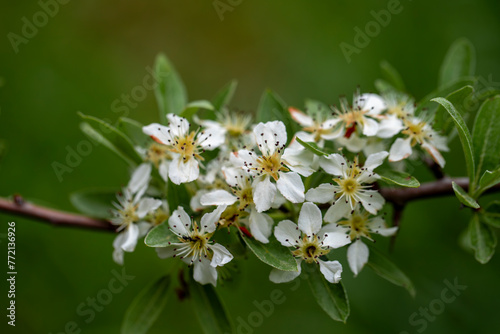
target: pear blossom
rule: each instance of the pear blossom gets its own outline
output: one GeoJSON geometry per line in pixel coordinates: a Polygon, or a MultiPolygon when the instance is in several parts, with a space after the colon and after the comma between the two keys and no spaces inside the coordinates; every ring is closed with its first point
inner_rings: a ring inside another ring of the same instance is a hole
{"type": "Polygon", "coordinates": [[[289,107],[288,111],[294,120],[303,127],[303,131],[297,132],[296,136],[307,142],[317,142],[319,147],[324,147],[324,140],[333,140],[341,135],[341,128],[336,126],[339,121],[330,116],[329,118],[319,110],[313,115],[307,114],[293,107],[289,107]]]}
{"type": "Polygon", "coordinates": [[[163,258],[178,257],[190,265],[193,265],[193,276],[195,280],[201,284],[211,284],[216,286],[217,278],[217,272],[216,268],[230,262],[233,258],[232,254],[223,246],[210,240],[215,231],[222,212],[226,209],[225,204],[216,208],[213,212],[203,215],[199,224],[191,219],[181,206],[174,210],[168,221],[170,229],[177,237],[179,242],[169,242],[169,246],[156,248],[159,257],[163,258]]]}
{"type": "Polygon", "coordinates": [[[380,178],[373,170],[382,164],[384,159],[388,156],[388,152],[382,151],[368,156],[363,167],[358,164],[357,157],[352,161],[347,161],[344,157],[339,154],[332,154],[320,160],[321,167],[329,174],[340,177],[332,179],[337,184],[329,183],[320,184],[317,188],[312,188],[307,193],[305,198],[309,201],[319,203],[325,203],[334,201],[345,201],[350,207],[352,211],[359,202],[369,212],[373,214],[380,210],[385,202],[384,198],[375,190],[369,190],[371,184],[380,178]]]}
{"type": "Polygon", "coordinates": [[[147,163],[143,163],[135,170],[127,187],[123,190],[123,194],[117,196],[118,203],[113,203],[116,209],[113,212],[114,216],[111,220],[112,224],[117,225],[119,233],[113,243],[114,250],[113,254],[113,258],[116,263],[123,265],[124,259],[124,252],[133,252],[139,238],[144,237],[152,225],[151,223],[145,220],[146,215],[153,212],[162,205],[163,201],[143,196],[148,187],[152,166],[147,163]]]}
{"type": "Polygon", "coordinates": [[[168,178],[175,184],[187,183],[196,180],[199,175],[199,162],[204,160],[200,154],[205,150],[212,150],[224,143],[224,135],[216,130],[212,129],[204,131],[189,131],[190,124],[186,119],[173,114],[166,114],[169,121],[169,126],[165,126],[155,123],[143,127],[143,132],[162,145],[166,145],[171,153],[172,159],[168,165],[168,178]]]}
{"type": "Polygon", "coordinates": [[[338,231],[332,231],[329,225],[322,228],[323,219],[319,208],[314,203],[306,202],[301,209],[298,220],[298,225],[289,220],[282,220],[276,227],[274,233],[275,237],[283,246],[295,248],[292,253],[296,259],[298,267],[298,271],[284,271],[277,269],[272,270],[269,277],[272,282],[277,283],[281,283],[288,282],[299,276],[301,272],[301,265],[304,260],[307,264],[318,263],[321,272],[329,283],[337,283],[341,280],[342,266],[338,261],[325,261],[320,259],[333,249],[341,247],[351,242],[351,239],[346,237],[345,233],[338,231]]]}
{"type": "Polygon", "coordinates": [[[362,242],[362,237],[372,241],[371,233],[378,234],[386,237],[394,235],[397,231],[398,227],[387,227],[383,218],[379,216],[370,217],[369,213],[363,210],[358,207],[354,210],[347,204],[343,201],[338,201],[330,208],[329,213],[325,215],[325,221],[329,223],[332,231],[340,232],[346,234],[353,242],[348,248],[347,253],[347,257],[349,265],[353,273],[357,275],[368,261],[369,255],[369,248],[362,242]]]}
{"type": "Polygon", "coordinates": [[[255,206],[258,212],[262,212],[267,210],[271,207],[278,190],[286,199],[293,203],[300,203],[304,201],[304,193],[305,189],[300,175],[307,176],[311,175],[313,170],[310,166],[312,159],[312,153],[306,150],[294,149],[286,149],[287,135],[285,125],[280,121],[272,121],[274,122],[260,123],[255,127],[253,131],[257,145],[262,155],[257,155],[255,151],[243,149],[233,153],[231,156],[231,162],[237,167],[241,168],[254,178],[252,185],[252,195],[255,206]],[[270,179],[274,179],[276,184],[272,183],[270,179]]]}
{"type": "Polygon", "coordinates": [[[272,232],[273,219],[266,214],[257,211],[253,199],[252,179],[241,169],[233,168],[222,168],[226,181],[231,188],[231,192],[223,189],[214,190],[203,195],[200,200],[202,205],[233,205],[238,202],[237,212],[232,215],[234,218],[238,218],[243,214],[248,214],[248,224],[251,233],[255,239],[263,243],[269,243],[269,238],[272,232]]]}
{"type": "Polygon", "coordinates": [[[439,166],[444,167],[445,161],[440,152],[441,151],[448,151],[445,137],[440,136],[436,131],[434,131],[429,123],[417,117],[408,117],[404,119],[405,128],[401,133],[407,138],[397,138],[390,149],[389,161],[399,161],[408,158],[413,152],[412,147],[414,147],[417,143],[430,154],[433,159],[439,166]]]}
{"type": "Polygon", "coordinates": [[[379,124],[377,120],[381,117],[381,113],[386,109],[386,104],[382,97],[376,94],[361,94],[355,93],[352,107],[348,102],[346,98],[342,97],[340,101],[340,109],[334,106],[334,113],[331,114],[337,117],[333,121],[332,119],[330,126],[334,126],[338,123],[341,124],[341,133],[348,139],[353,133],[358,132],[366,136],[376,136],[379,129],[379,124]]]}

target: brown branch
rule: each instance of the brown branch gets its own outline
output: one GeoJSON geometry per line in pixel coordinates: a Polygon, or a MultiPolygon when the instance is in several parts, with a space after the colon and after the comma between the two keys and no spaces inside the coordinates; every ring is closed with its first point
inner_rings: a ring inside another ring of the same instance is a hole
{"type": "Polygon", "coordinates": [[[112,232],[116,231],[116,226],[112,225],[109,221],[92,218],[77,214],[61,211],[40,206],[27,202],[19,195],[15,195],[12,200],[0,198],[0,211],[30,218],[50,223],[56,226],[75,227],[93,229],[106,230],[112,232]]]}
{"type": "MultiPolygon", "coordinates": [[[[21,196],[17,195],[12,200],[0,198],[0,212],[5,212],[38,220],[50,223],[57,226],[74,227],[90,229],[95,229],[116,232],[116,227],[110,222],[106,220],[97,219],[81,215],[57,210],[35,205],[24,201],[21,196]]],[[[399,208],[403,208],[408,202],[416,200],[454,194],[452,187],[452,180],[467,191],[469,184],[468,178],[450,178],[446,177],[435,181],[424,183],[418,188],[380,188],[379,191],[386,201],[394,205],[399,208]]],[[[488,190],[488,192],[500,191],[500,184],[498,184],[488,190]]],[[[397,220],[400,220],[400,212],[398,212],[397,220]]]]}

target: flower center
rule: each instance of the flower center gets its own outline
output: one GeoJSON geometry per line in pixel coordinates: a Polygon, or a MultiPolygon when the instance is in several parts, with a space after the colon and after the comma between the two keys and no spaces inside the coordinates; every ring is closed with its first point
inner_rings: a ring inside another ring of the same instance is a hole
{"type": "Polygon", "coordinates": [[[139,220],[139,218],[136,213],[137,208],[137,204],[135,206],[131,200],[126,202],[126,204],[122,210],[119,210],[119,217],[121,218],[123,226],[127,226],[132,223],[139,220]]]}
{"type": "Polygon", "coordinates": [[[362,125],[364,124],[364,114],[368,111],[362,110],[350,110],[352,111],[346,113],[341,116],[343,118],[344,122],[346,124],[346,128],[355,123],[362,125]]]}
{"type": "Polygon", "coordinates": [[[415,123],[408,121],[406,121],[407,128],[406,129],[402,131],[402,133],[407,135],[412,139],[411,141],[411,145],[413,146],[417,143],[422,144],[425,138],[427,138],[427,134],[424,128],[427,124],[424,122],[415,123]]]}
{"type": "Polygon", "coordinates": [[[349,196],[355,194],[358,190],[360,186],[359,182],[354,178],[348,178],[344,180],[338,179],[335,180],[339,185],[344,193],[349,196]]]}
{"type": "Polygon", "coordinates": [[[159,165],[162,160],[169,159],[170,161],[171,157],[169,153],[168,148],[168,147],[164,145],[161,145],[155,142],[153,142],[148,149],[146,153],[146,161],[150,161],[158,168],[159,165]]]}
{"type": "Polygon", "coordinates": [[[266,174],[272,177],[277,181],[279,176],[278,173],[280,171],[288,171],[288,168],[285,167],[281,161],[281,154],[277,151],[272,154],[273,155],[259,157],[257,160],[258,165],[257,170],[258,172],[266,174]]]}
{"type": "Polygon", "coordinates": [[[299,257],[303,259],[308,263],[317,262],[317,259],[322,256],[328,254],[330,250],[323,248],[316,235],[314,235],[311,239],[306,236],[301,240],[300,239],[298,248],[294,251],[292,253],[295,257],[299,257]]]}
{"type": "Polygon", "coordinates": [[[242,210],[246,208],[248,206],[253,203],[253,197],[251,185],[247,187],[235,191],[235,195],[236,195],[239,201],[239,209],[242,210]]]}
{"type": "Polygon", "coordinates": [[[199,259],[202,257],[209,257],[210,255],[208,246],[210,241],[211,234],[207,233],[201,234],[195,221],[193,230],[187,235],[183,235],[179,237],[179,240],[187,246],[187,250],[177,255],[181,255],[181,258],[191,256],[193,261],[199,259]]]}
{"type": "Polygon", "coordinates": [[[366,224],[368,220],[368,216],[365,214],[353,213],[349,220],[340,221],[339,224],[348,227],[350,230],[350,236],[351,240],[357,239],[362,236],[370,239],[370,230],[366,224]]]}
{"type": "Polygon", "coordinates": [[[196,134],[193,130],[189,135],[182,137],[177,138],[173,144],[171,150],[172,152],[177,153],[181,155],[184,161],[188,161],[191,157],[195,157],[200,160],[204,159],[199,155],[200,151],[199,147],[194,139],[196,134]]]}

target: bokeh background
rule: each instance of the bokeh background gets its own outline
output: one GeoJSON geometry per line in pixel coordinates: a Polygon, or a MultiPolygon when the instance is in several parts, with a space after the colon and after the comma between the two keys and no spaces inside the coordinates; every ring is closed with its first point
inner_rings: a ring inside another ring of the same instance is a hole
{"type": "MultiPolygon", "coordinates": [[[[264,89],[273,88],[289,105],[302,106],[304,98],[313,98],[336,104],[339,94],[350,95],[358,84],[365,91],[373,91],[373,81],[380,76],[379,63],[385,58],[400,71],[410,92],[419,98],[435,88],[439,66],[449,45],[458,37],[468,37],[477,48],[477,73],[500,82],[500,3],[494,0],[418,1],[401,0],[402,10],[347,64],[339,46],[341,42],[353,44],[355,26],[362,28],[373,18],[369,12],[387,8],[388,1],[284,1],[245,0],[219,18],[212,1],[71,1],[59,7],[58,13],[15,53],[7,36],[10,31],[20,35],[24,16],[30,20],[42,7],[35,1],[2,1],[0,13],[0,136],[7,148],[0,165],[0,197],[17,193],[43,204],[74,212],[68,197],[71,192],[88,187],[119,187],[127,183],[128,171],[124,163],[103,147],[95,147],[60,183],[52,167],[53,162],[65,163],[68,147],[74,148],[86,137],[80,132],[77,111],[114,121],[119,116],[111,108],[112,102],[141,83],[158,52],[165,52],[176,66],[187,87],[190,100],[211,98],[220,87],[233,78],[240,82],[231,106],[253,113],[264,89]]],[[[425,333],[494,333],[500,330],[497,313],[500,306],[500,258],[497,254],[488,265],[481,265],[459,247],[456,241],[468,222],[469,213],[452,197],[415,202],[407,207],[392,258],[413,280],[418,291],[414,300],[404,290],[381,279],[366,267],[358,278],[353,278],[342,251],[338,255],[345,268],[343,277],[351,302],[351,315],[346,325],[331,321],[316,304],[305,285],[293,293],[288,285],[277,286],[267,281],[268,268],[252,258],[243,266],[240,282],[220,288],[233,320],[246,317],[256,309],[253,302],[268,299],[272,290],[279,287],[285,294],[287,302],[278,306],[254,333],[338,332],[343,333],[416,333],[421,327],[412,327],[408,317],[438,298],[446,286],[443,281],[456,279],[468,288],[426,327],[425,333]]],[[[56,227],[0,213],[2,253],[6,255],[6,221],[17,222],[17,327],[7,328],[3,310],[1,325],[9,333],[64,333],[66,322],[75,321],[83,333],[118,333],[127,306],[142,288],[168,271],[170,262],[157,259],[153,251],[140,243],[135,253],[126,255],[126,272],[136,277],[89,323],[76,313],[77,306],[107,287],[113,269],[120,270],[111,258],[113,234],[56,227]]],[[[150,333],[200,333],[189,303],[172,297],[150,333]]],[[[131,109],[129,116],[143,123],[154,122],[157,117],[156,101],[150,91],[146,98],[131,109]]],[[[448,174],[458,176],[466,174],[459,144],[456,140],[452,145],[454,153],[446,154],[448,174]]],[[[0,309],[5,310],[7,285],[1,279],[0,309]]],[[[421,181],[432,179],[427,171],[416,171],[421,181]]]]}

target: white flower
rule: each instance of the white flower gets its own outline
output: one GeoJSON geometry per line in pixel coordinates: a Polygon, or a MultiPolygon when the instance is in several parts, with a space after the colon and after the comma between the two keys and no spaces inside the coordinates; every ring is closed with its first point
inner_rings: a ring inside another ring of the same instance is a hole
{"type": "Polygon", "coordinates": [[[297,133],[296,135],[303,140],[307,142],[317,142],[319,147],[324,147],[324,140],[331,140],[340,137],[342,128],[336,126],[341,120],[332,117],[328,118],[319,110],[312,116],[305,113],[295,108],[291,107],[288,110],[292,118],[303,127],[303,131],[297,133]]]}
{"type": "Polygon", "coordinates": [[[214,245],[210,239],[215,231],[222,212],[225,210],[226,206],[222,205],[210,213],[203,215],[199,227],[196,222],[192,222],[190,218],[182,207],[178,207],[173,213],[168,222],[171,230],[178,238],[180,242],[174,243],[169,243],[169,246],[161,248],[156,248],[159,258],[178,257],[190,265],[194,265],[194,279],[201,284],[211,284],[216,286],[217,276],[217,272],[216,267],[221,266],[231,261],[233,258],[232,254],[223,246],[217,243],[214,245]]]}
{"type": "Polygon", "coordinates": [[[146,215],[156,210],[162,205],[162,201],[151,198],[142,198],[148,186],[152,167],[149,163],[144,163],[135,170],[127,187],[123,190],[123,194],[117,197],[120,203],[113,203],[116,208],[113,212],[114,216],[111,220],[112,223],[119,226],[117,231],[121,231],[115,239],[113,243],[114,250],[113,257],[116,263],[123,264],[123,260],[124,252],[133,252],[139,238],[143,237],[151,227],[151,223],[144,220],[146,215]]]}
{"type": "Polygon", "coordinates": [[[232,193],[222,189],[214,190],[203,195],[200,200],[201,205],[232,205],[238,202],[239,204],[235,214],[232,215],[235,221],[239,221],[240,215],[249,213],[248,219],[241,220],[248,223],[252,236],[257,240],[263,243],[268,243],[272,231],[273,219],[264,213],[257,212],[253,199],[253,191],[251,179],[248,175],[245,175],[243,170],[235,168],[223,168],[223,172],[227,183],[231,188],[232,193]]]}
{"type": "Polygon", "coordinates": [[[368,190],[372,183],[380,178],[373,170],[382,164],[384,159],[389,155],[384,151],[369,155],[363,167],[357,163],[357,156],[354,161],[346,161],[344,157],[338,154],[332,154],[320,160],[321,167],[328,173],[339,177],[332,180],[337,184],[322,184],[315,188],[309,190],[306,195],[306,199],[311,202],[324,203],[330,202],[334,200],[338,201],[342,200],[350,205],[352,211],[358,203],[361,203],[366,210],[374,214],[381,209],[386,200],[375,190],[368,190]]]}
{"type": "Polygon", "coordinates": [[[408,158],[412,153],[412,147],[416,145],[417,143],[431,155],[434,160],[439,166],[444,167],[445,161],[440,152],[441,151],[448,151],[448,148],[446,144],[446,139],[433,130],[429,123],[416,117],[409,117],[404,120],[405,129],[401,133],[407,137],[405,139],[397,137],[390,150],[389,161],[399,161],[408,158]]]}
{"type": "Polygon", "coordinates": [[[260,157],[254,151],[244,150],[240,150],[232,154],[231,159],[234,165],[241,168],[254,177],[252,196],[258,213],[268,210],[272,206],[277,190],[288,200],[294,203],[300,203],[304,201],[304,185],[299,174],[306,176],[312,175],[313,170],[309,167],[312,160],[312,153],[306,150],[290,149],[285,149],[287,138],[286,128],[282,122],[278,121],[259,123],[253,130],[258,147],[262,154],[260,157]],[[271,178],[276,181],[276,185],[271,182],[271,178]]]}
{"type": "Polygon", "coordinates": [[[373,233],[385,236],[393,236],[397,231],[398,227],[387,227],[384,220],[380,216],[370,217],[368,212],[363,211],[358,208],[353,210],[344,201],[339,201],[330,208],[325,216],[325,221],[329,223],[332,231],[341,232],[348,235],[353,242],[349,247],[347,253],[347,257],[349,265],[354,274],[357,275],[363,267],[368,261],[369,255],[369,249],[362,241],[362,237],[367,239],[373,241],[370,234],[373,233]]]}
{"type": "Polygon", "coordinates": [[[326,280],[332,283],[337,283],[341,280],[342,266],[338,261],[325,261],[319,258],[328,253],[332,249],[341,247],[351,242],[350,238],[346,237],[345,233],[333,231],[332,232],[328,225],[322,228],[323,221],[320,209],[314,203],[306,202],[303,205],[298,218],[298,225],[289,220],[284,220],[279,223],[275,229],[274,234],[277,240],[285,247],[293,247],[292,255],[296,258],[299,270],[296,272],[289,272],[276,269],[272,270],[269,277],[272,282],[277,283],[281,283],[290,281],[299,276],[301,272],[301,265],[302,261],[309,263],[317,263],[326,280]]]}
{"type": "Polygon", "coordinates": [[[338,117],[333,122],[341,122],[342,126],[341,130],[343,135],[348,138],[359,129],[362,134],[366,136],[376,136],[379,129],[379,125],[376,119],[379,119],[382,111],[386,109],[385,101],[379,96],[375,94],[365,94],[359,95],[359,91],[354,95],[353,106],[350,106],[346,98],[344,96],[340,101],[340,109],[334,107],[334,113],[338,117]]]}
{"type": "Polygon", "coordinates": [[[198,132],[193,131],[189,133],[189,122],[183,118],[173,114],[168,114],[167,117],[170,122],[168,127],[155,123],[143,127],[143,132],[152,137],[155,141],[168,147],[173,159],[168,166],[168,176],[173,183],[178,184],[190,182],[196,180],[199,175],[199,161],[203,160],[200,154],[205,150],[212,150],[224,143],[224,135],[214,130],[209,130],[198,132]]]}

